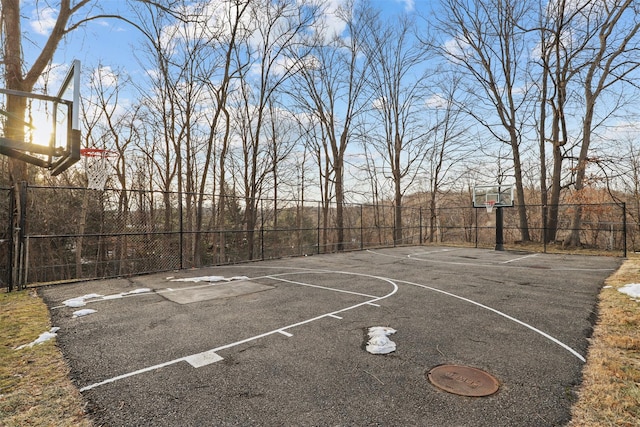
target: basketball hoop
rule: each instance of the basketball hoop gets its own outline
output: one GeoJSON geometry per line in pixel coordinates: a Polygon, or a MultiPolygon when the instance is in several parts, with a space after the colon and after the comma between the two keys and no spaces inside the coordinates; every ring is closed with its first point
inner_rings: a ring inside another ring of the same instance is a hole
{"type": "Polygon", "coordinates": [[[491,200],[485,202],[485,207],[488,214],[491,214],[496,203],[496,201],[491,200]]]}
{"type": "Polygon", "coordinates": [[[81,155],[85,158],[85,169],[87,176],[87,188],[95,190],[104,190],[109,176],[109,168],[114,160],[118,158],[118,153],[110,150],[97,148],[84,148],[80,150],[81,155]]]}

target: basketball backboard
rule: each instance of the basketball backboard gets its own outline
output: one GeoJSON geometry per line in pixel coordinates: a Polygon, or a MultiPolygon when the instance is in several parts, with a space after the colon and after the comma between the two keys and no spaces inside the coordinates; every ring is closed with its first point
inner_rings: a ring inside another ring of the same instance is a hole
{"type": "Polygon", "coordinates": [[[493,184],[491,185],[476,185],[473,190],[473,207],[478,208],[485,208],[489,203],[494,207],[513,207],[513,185],[501,184],[493,184]]]}
{"type": "Polygon", "coordinates": [[[80,159],[80,129],[79,124],[80,96],[80,62],[76,59],[70,67],[55,96],[5,89],[0,89],[0,153],[50,170],[52,175],[58,175],[80,159]]]}

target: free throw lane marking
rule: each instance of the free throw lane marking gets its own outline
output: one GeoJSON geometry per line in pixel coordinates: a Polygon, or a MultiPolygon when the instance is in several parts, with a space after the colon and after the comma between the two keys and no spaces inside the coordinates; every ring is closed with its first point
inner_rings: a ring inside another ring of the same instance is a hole
{"type": "Polygon", "coordinates": [[[81,393],[92,389],[124,379],[172,365],[184,361],[195,367],[205,366],[223,359],[217,354],[217,352],[278,333],[287,336],[293,336],[285,330],[313,322],[317,320],[329,317],[336,318],[337,314],[370,304],[376,306],[380,306],[376,304],[372,304],[373,301],[379,301],[387,298],[393,295],[397,292],[398,288],[397,284],[387,278],[360,273],[336,271],[331,273],[342,273],[342,274],[359,276],[382,280],[388,283],[392,286],[392,290],[388,294],[378,297],[372,297],[373,299],[324,314],[261,334],[228,344],[203,352],[183,357],[127,373],[114,377],[80,388],[81,393]]]}
{"type": "Polygon", "coordinates": [[[332,291],[336,292],[345,293],[371,298],[377,298],[377,296],[361,293],[328,287],[306,283],[295,281],[290,280],[279,277],[273,276],[264,276],[270,279],[293,284],[321,289],[332,291]]]}

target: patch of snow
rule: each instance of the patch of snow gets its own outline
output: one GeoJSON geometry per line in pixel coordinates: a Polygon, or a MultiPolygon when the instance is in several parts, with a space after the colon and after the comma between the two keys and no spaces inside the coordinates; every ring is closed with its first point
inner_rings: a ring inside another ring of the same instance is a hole
{"type": "Polygon", "coordinates": [[[38,345],[43,343],[57,336],[57,331],[61,328],[57,327],[52,327],[49,331],[42,333],[37,339],[32,342],[28,344],[22,345],[16,348],[15,350],[20,350],[24,348],[30,348],[34,346],[34,345],[38,345]]]}
{"type": "Polygon", "coordinates": [[[73,312],[73,317],[75,318],[84,316],[92,314],[97,312],[96,310],[92,309],[84,309],[80,310],[73,312]]]}
{"type": "Polygon", "coordinates": [[[69,307],[76,308],[86,305],[86,300],[98,298],[102,298],[102,295],[94,293],[92,294],[88,294],[83,296],[77,297],[63,301],[64,305],[69,307]]]}
{"type": "Polygon", "coordinates": [[[125,293],[125,295],[129,295],[145,293],[151,292],[151,289],[149,288],[139,288],[125,293]]]}
{"type": "Polygon", "coordinates": [[[610,285],[606,285],[608,286],[603,286],[603,289],[609,289],[613,287],[610,285]]]}
{"type": "Polygon", "coordinates": [[[178,282],[193,282],[197,283],[202,282],[214,282],[223,281],[226,279],[222,276],[202,276],[200,277],[180,278],[176,279],[172,279],[171,281],[178,282]]]}
{"type": "Polygon", "coordinates": [[[109,295],[102,297],[102,300],[106,300],[119,299],[129,295],[132,295],[146,293],[151,292],[151,288],[140,288],[127,292],[121,292],[123,293],[109,295]]]}
{"type": "Polygon", "coordinates": [[[366,348],[367,351],[372,354],[387,354],[396,350],[396,344],[388,338],[388,336],[397,332],[393,328],[380,326],[376,327],[369,327],[368,334],[369,339],[366,348]]]}
{"type": "Polygon", "coordinates": [[[147,288],[139,288],[131,291],[119,293],[119,294],[106,295],[106,296],[94,293],[70,299],[63,301],[63,304],[68,307],[77,308],[85,306],[88,300],[108,300],[119,299],[125,296],[146,293],[151,292],[151,289],[147,288]]]}
{"type": "Polygon", "coordinates": [[[631,284],[627,284],[619,288],[618,291],[622,293],[626,294],[632,297],[633,298],[640,298],[640,284],[638,283],[633,283],[631,284]]]}
{"type": "Polygon", "coordinates": [[[225,281],[246,280],[249,278],[246,276],[234,276],[230,278],[226,278],[223,276],[202,276],[198,277],[183,278],[175,279],[171,279],[171,281],[180,282],[193,282],[197,283],[202,282],[216,282],[225,281]]]}

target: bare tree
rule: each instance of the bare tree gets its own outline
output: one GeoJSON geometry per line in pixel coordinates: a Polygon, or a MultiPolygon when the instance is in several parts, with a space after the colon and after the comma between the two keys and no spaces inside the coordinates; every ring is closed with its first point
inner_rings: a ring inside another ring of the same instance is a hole
{"type": "MultiPolygon", "coordinates": [[[[267,180],[271,177],[274,156],[269,154],[264,140],[266,132],[269,127],[268,120],[269,104],[294,72],[298,70],[305,55],[299,53],[306,49],[303,36],[307,28],[313,21],[316,9],[312,5],[290,0],[266,1],[251,1],[249,8],[252,35],[239,44],[235,54],[239,58],[250,58],[253,67],[241,70],[240,98],[236,116],[239,138],[242,143],[241,164],[245,203],[245,222],[247,234],[247,248],[249,259],[252,259],[255,245],[255,231],[257,223],[259,198],[263,194],[267,180]]],[[[275,158],[281,158],[284,153],[279,153],[275,158]]]]}
{"type": "MultiPolygon", "coordinates": [[[[584,9],[584,31],[583,36],[588,42],[584,51],[587,56],[581,77],[581,84],[583,91],[584,113],[582,124],[582,140],[576,169],[575,189],[578,193],[586,187],[587,169],[591,160],[589,156],[593,136],[598,124],[596,109],[599,100],[607,91],[614,90],[626,84],[628,79],[640,66],[638,55],[639,50],[640,12],[637,0],[616,0],[608,2],[594,1],[587,2],[589,6],[584,9]]],[[[579,205],[573,215],[570,226],[571,232],[564,242],[565,246],[580,246],[580,234],[582,209],[579,205]]]]}
{"type": "Polygon", "coordinates": [[[575,170],[567,170],[564,165],[571,152],[582,143],[574,134],[578,132],[572,128],[572,117],[576,108],[576,100],[580,98],[580,85],[577,81],[581,74],[590,63],[593,51],[590,45],[597,28],[589,29],[585,22],[590,20],[594,7],[594,1],[572,2],[562,0],[547,3],[540,11],[540,39],[538,49],[540,56],[540,79],[540,92],[539,119],[538,126],[540,139],[541,187],[542,217],[546,218],[545,225],[545,238],[547,242],[554,241],[557,233],[559,207],[562,190],[574,185],[575,170]],[[552,147],[552,160],[550,194],[547,193],[546,148],[548,142],[552,147]],[[547,109],[550,113],[550,127],[547,118],[547,109]],[[548,125],[550,128],[548,137],[547,129],[548,125]]]}
{"type": "Polygon", "coordinates": [[[334,11],[326,11],[334,14],[345,27],[341,34],[330,33],[335,29],[318,26],[308,61],[304,61],[298,75],[301,84],[295,86],[299,89],[293,95],[301,107],[317,117],[325,135],[328,140],[327,160],[331,166],[331,170],[325,172],[331,179],[334,185],[336,210],[337,251],[344,250],[344,215],[345,185],[344,181],[345,153],[352,138],[354,121],[363,110],[363,97],[369,63],[362,50],[364,24],[374,17],[373,11],[365,4],[357,7],[355,1],[348,1],[345,5],[334,11]]]}
{"type": "Polygon", "coordinates": [[[156,72],[148,74],[149,78],[147,85],[138,87],[141,96],[140,101],[148,113],[145,116],[145,125],[152,136],[152,144],[140,147],[142,152],[153,166],[153,175],[155,184],[162,191],[164,208],[163,229],[167,231],[172,231],[172,208],[171,193],[176,175],[181,179],[179,172],[183,153],[178,145],[186,131],[185,127],[186,123],[180,122],[179,117],[177,98],[178,94],[177,83],[171,71],[170,51],[165,44],[172,36],[164,31],[173,21],[170,16],[163,11],[159,11],[142,4],[135,10],[138,19],[141,23],[141,29],[146,36],[147,48],[141,51],[139,60],[150,65],[156,72]]]}
{"type": "Polygon", "coordinates": [[[521,64],[527,64],[526,31],[520,30],[528,11],[529,3],[515,0],[443,0],[442,14],[437,17],[439,31],[451,39],[437,47],[443,56],[466,72],[469,77],[469,93],[475,94],[478,101],[467,111],[472,117],[485,127],[494,138],[510,147],[512,156],[520,231],[522,241],[530,241],[523,181],[521,152],[522,128],[526,115],[527,95],[526,73],[521,64]],[[497,114],[497,124],[491,121],[497,114]]]}
{"type": "Polygon", "coordinates": [[[395,20],[391,20],[385,23],[372,19],[367,22],[369,34],[366,43],[366,54],[371,58],[370,86],[374,99],[372,107],[374,120],[380,124],[381,134],[372,135],[372,142],[389,171],[393,187],[394,207],[394,241],[402,244],[402,199],[405,193],[412,185],[428,152],[425,146],[429,130],[422,125],[422,114],[425,107],[427,78],[429,70],[425,70],[426,52],[423,45],[416,43],[411,35],[415,25],[408,17],[402,16],[395,20]]]}
{"type": "Polygon", "coordinates": [[[433,242],[436,237],[438,201],[442,191],[447,191],[452,187],[447,184],[458,178],[451,175],[456,171],[456,165],[469,160],[470,155],[474,148],[467,134],[469,125],[463,120],[464,110],[458,106],[466,103],[465,99],[460,99],[461,85],[460,77],[447,71],[443,73],[443,80],[434,89],[433,95],[428,99],[427,104],[429,117],[428,121],[433,123],[433,131],[429,137],[428,159],[426,163],[429,195],[429,230],[428,241],[433,242]]]}
{"type": "Polygon", "coordinates": [[[541,20],[539,49],[541,70],[540,85],[539,122],[540,184],[543,226],[545,231],[543,238],[546,242],[554,241],[557,232],[560,197],[562,187],[563,163],[565,156],[565,146],[569,140],[569,134],[566,111],[569,97],[567,92],[572,79],[578,71],[572,68],[576,53],[580,49],[573,49],[566,43],[571,43],[569,34],[572,22],[577,14],[567,12],[567,1],[557,1],[548,3],[545,9],[540,11],[541,20]],[[552,149],[553,163],[551,177],[551,193],[550,198],[547,190],[546,143],[551,143],[552,149]],[[551,135],[547,137],[547,109],[551,108],[551,135]]]}

